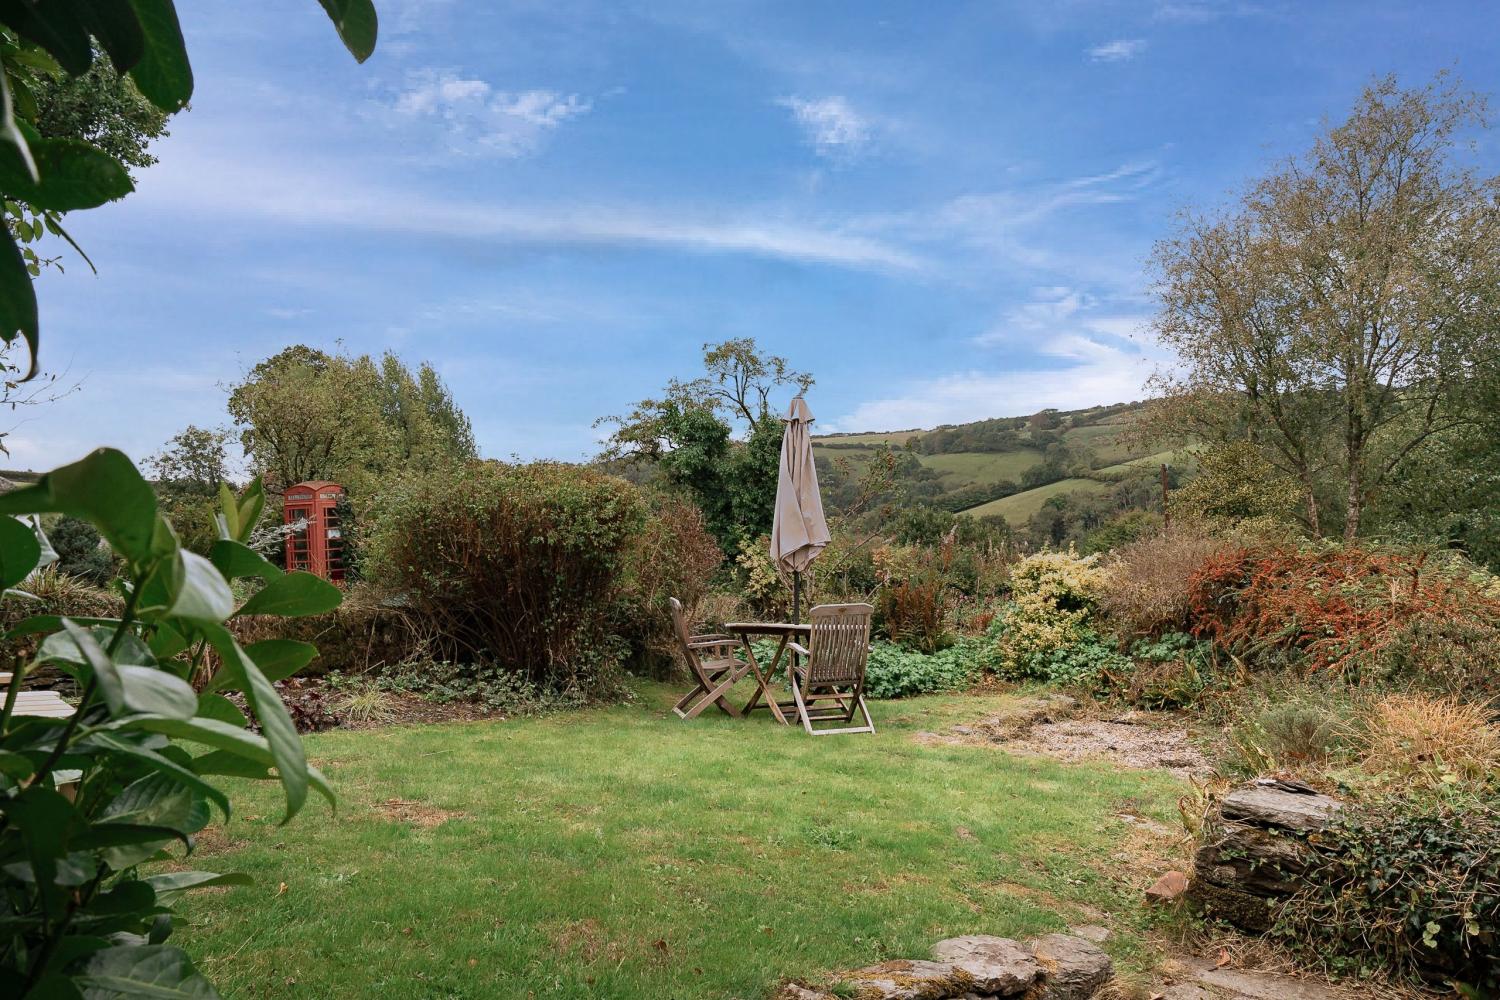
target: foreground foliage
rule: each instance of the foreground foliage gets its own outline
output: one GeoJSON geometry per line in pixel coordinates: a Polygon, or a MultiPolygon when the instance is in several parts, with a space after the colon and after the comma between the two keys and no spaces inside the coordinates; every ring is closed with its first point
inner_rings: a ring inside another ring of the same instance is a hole
{"type": "MultiPolygon", "coordinates": [[[[223,775],[276,780],[281,784],[287,820],[301,809],[311,788],[332,799],[326,779],[308,765],[294,725],[272,684],[306,665],[316,652],[309,644],[274,639],[243,647],[224,625],[235,614],[294,616],[324,612],[340,602],[337,588],[307,573],[282,573],[245,545],[265,502],[257,483],[240,499],[225,490],[211,559],[186,550],[158,509],[153,491],[122,453],[105,449],[0,498],[0,584],[22,585],[37,562],[41,547],[31,528],[9,514],[60,513],[92,524],[122,562],[123,611],[116,617],[30,616],[4,636],[13,651],[20,640],[36,651],[27,661],[16,657],[0,716],[0,985],[7,996],[216,995],[185,953],[163,943],[173,930],[171,903],[188,888],[244,883],[244,876],[185,870],[145,875],[137,867],[179,845],[189,850],[216,808],[227,820],[231,803],[219,783],[223,775]],[[16,696],[30,674],[46,667],[68,674],[82,692],[73,715],[63,720],[16,714],[16,696]],[[261,732],[249,733],[247,716],[224,695],[239,692],[261,732]],[[241,604],[231,585],[244,579],[257,589],[241,604]],[[206,678],[198,691],[189,682],[195,675],[206,678]]],[[[32,600],[28,594],[7,591],[7,602],[32,600]]]]}

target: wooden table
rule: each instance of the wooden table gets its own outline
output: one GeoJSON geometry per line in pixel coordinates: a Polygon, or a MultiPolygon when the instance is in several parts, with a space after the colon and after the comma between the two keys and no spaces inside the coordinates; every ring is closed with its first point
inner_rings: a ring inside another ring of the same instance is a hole
{"type": "Polygon", "coordinates": [[[770,680],[774,677],[789,642],[794,636],[810,634],[811,625],[783,623],[750,622],[746,623],[728,623],[724,626],[726,631],[739,637],[757,687],[742,711],[745,716],[758,707],[767,707],[780,724],[788,725],[789,721],[770,689],[770,680]],[[771,663],[764,671],[757,660],[751,645],[751,636],[779,636],[780,640],[771,663]],[[763,695],[766,700],[765,706],[757,705],[763,695]]]}

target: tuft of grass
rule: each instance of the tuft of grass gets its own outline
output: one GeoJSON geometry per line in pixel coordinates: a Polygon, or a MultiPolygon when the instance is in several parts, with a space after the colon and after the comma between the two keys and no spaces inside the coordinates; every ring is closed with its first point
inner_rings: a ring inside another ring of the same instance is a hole
{"type": "Polygon", "coordinates": [[[669,711],[679,689],[642,683],[635,703],[517,720],[320,733],[305,738],[311,759],[327,773],[339,796],[339,809],[279,827],[274,788],[249,782],[233,791],[244,803],[229,828],[205,831],[206,841],[229,845],[211,859],[216,870],[249,872],[254,886],[185,899],[180,938],[227,997],[279,996],[294,980],[298,994],[323,998],[488,996],[725,998],[767,996],[781,980],[826,983],[839,971],[893,958],[923,957],[940,938],[976,932],[1020,938],[1062,929],[1099,910],[1117,933],[1109,946],[1123,967],[1151,962],[1148,921],[1138,905],[1139,880],[1116,867],[1134,829],[1113,816],[1127,798],[1161,822],[1169,818],[1181,784],[1162,774],[1010,756],[993,748],[925,744],[917,734],[1005,712],[1011,695],[945,695],[874,704],[876,735],[810,739],[797,728],[776,726],[763,711],[747,719],[708,714],[684,723],[669,711]],[[425,825],[403,817],[439,809],[448,821],[425,825]]]}
{"type": "Polygon", "coordinates": [[[1364,715],[1365,769],[1373,773],[1420,781],[1433,785],[1463,782],[1488,783],[1500,778],[1500,727],[1493,723],[1493,711],[1489,703],[1466,703],[1455,697],[1414,693],[1386,695],[1373,703],[1364,715]]]}
{"type": "Polygon", "coordinates": [[[366,685],[346,694],[335,703],[335,709],[350,721],[358,723],[371,723],[388,722],[396,715],[390,706],[390,695],[373,685],[366,685]]]}

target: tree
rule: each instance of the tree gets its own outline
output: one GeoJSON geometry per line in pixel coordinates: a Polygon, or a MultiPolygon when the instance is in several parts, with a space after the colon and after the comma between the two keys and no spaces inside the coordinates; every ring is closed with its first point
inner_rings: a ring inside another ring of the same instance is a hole
{"type": "Polygon", "coordinates": [[[187,428],[170,439],[163,451],[147,460],[147,464],[159,480],[179,488],[214,496],[220,482],[228,478],[226,449],[231,433],[224,429],[204,429],[190,424],[187,428]]]}
{"type": "Polygon", "coordinates": [[[791,369],[786,358],[761,353],[753,338],[740,338],[703,346],[704,375],[689,380],[669,379],[661,399],[646,399],[637,403],[629,415],[602,417],[595,426],[614,424],[616,428],[606,444],[603,458],[654,461],[673,445],[662,423],[672,415],[701,410],[725,421],[732,435],[737,428],[746,436],[752,433],[756,422],[770,413],[770,395],[779,388],[794,386],[801,395],[815,383],[812,375],[791,369]]]}
{"type": "Polygon", "coordinates": [[[1179,356],[1183,372],[1157,375],[1165,425],[1219,444],[1246,439],[1303,489],[1304,522],[1315,533],[1340,520],[1346,541],[1360,534],[1364,513],[1403,462],[1433,437],[1472,423],[1474,413],[1458,403],[1480,351],[1498,334],[1495,289],[1500,283],[1500,178],[1481,178],[1454,158],[1460,133],[1488,122],[1487,103],[1440,78],[1423,89],[1401,90],[1390,76],[1368,86],[1345,123],[1326,129],[1309,151],[1253,185],[1235,210],[1211,216],[1186,214],[1178,234],[1156,245],[1161,309],[1156,326],[1159,339],[1179,356]]]}
{"type": "MultiPolygon", "coordinates": [[[[157,161],[147,150],[150,142],[165,135],[166,115],[140,95],[128,78],[122,76],[107,62],[97,60],[87,73],[76,77],[32,68],[26,75],[30,85],[24,90],[35,106],[33,125],[42,138],[71,140],[92,144],[128,167],[144,168],[157,161]]],[[[0,218],[19,248],[25,268],[35,277],[47,265],[62,270],[61,257],[45,257],[37,250],[46,235],[62,236],[61,212],[49,212],[10,196],[0,198],[0,218]]],[[[9,341],[0,346],[0,409],[48,404],[78,389],[78,384],[62,382],[56,373],[41,373],[28,382],[22,381],[33,361],[29,357],[18,363],[9,341]]],[[[0,431],[0,452],[5,451],[6,431],[0,431]]]]}
{"type": "Polygon", "coordinates": [[[378,364],[368,355],[349,357],[296,344],[257,364],[231,392],[228,405],[247,456],[274,491],[305,480],[326,479],[340,482],[352,491],[371,494],[380,481],[401,471],[427,471],[478,457],[470,424],[432,367],[423,364],[415,377],[394,354],[386,354],[378,364]]]}
{"type": "Polygon", "coordinates": [[[725,552],[736,552],[741,541],[768,532],[772,522],[782,434],[781,421],[771,412],[770,397],[778,388],[794,386],[802,393],[814,383],[811,375],[792,370],[784,357],[762,355],[753,339],[745,338],[703,345],[704,375],[690,380],[669,379],[662,398],[641,400],[629,415],[603,418],[595,424],[616,424],[600,461],[652,466],[675,488],[691,497],[703,513],[705,525],[725,552]],[[735,440],[736,424],[742,431],[744,440],[735,440]]]}

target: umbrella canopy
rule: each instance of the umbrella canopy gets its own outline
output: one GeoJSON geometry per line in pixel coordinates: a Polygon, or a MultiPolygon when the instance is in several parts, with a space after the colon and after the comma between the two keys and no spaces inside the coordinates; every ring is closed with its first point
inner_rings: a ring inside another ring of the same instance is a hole
{"type": "Polygon", "coordinates": [[[810,430],[813,418],[804,399],[798,395],[792,402],[785,422],[770,548],[771,557],[782,570],[800,573],[814,560],[831,539],[823,511],[814,461],[810,430]]]}

